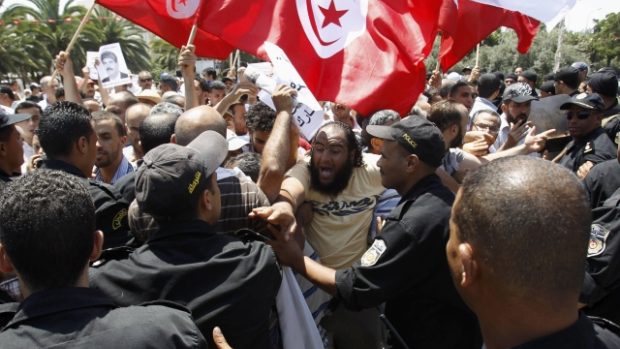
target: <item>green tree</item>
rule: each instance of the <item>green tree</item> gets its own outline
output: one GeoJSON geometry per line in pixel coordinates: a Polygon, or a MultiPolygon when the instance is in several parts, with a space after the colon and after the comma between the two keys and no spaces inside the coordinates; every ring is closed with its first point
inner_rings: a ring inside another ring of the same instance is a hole
{"type": "Polygon", "coordinates": [[[154,37],[150,42],[151,60],[153,71],[159,77],[159,73],[164,71],[173,72],[177,69],[179,50],[175,47],[162,39],[158,37],[154,37]]]}
{"type": "Polygon", "coordinates": [[[591,53],[590,58],[592,62],[596,62],[605,66],[620,65],[620,12],[618,13],[610,13],[604,19],[596,21],[590,43],[591,49],[591,53]]]}

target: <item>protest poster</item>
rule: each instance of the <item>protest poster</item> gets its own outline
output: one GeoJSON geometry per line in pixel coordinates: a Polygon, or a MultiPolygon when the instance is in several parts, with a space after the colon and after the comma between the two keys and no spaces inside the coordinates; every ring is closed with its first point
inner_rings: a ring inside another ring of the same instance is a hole
{"type": "Polygon", "coordinates": [[[98,72],[96,66],[96,62],[98,61],[99,57],[99,52],[95,51],[87,51],[87,65],[86,63],[89,73],[89,78],[94,81],[98,81],[98,72]]]}
{"type": "Polygon", "coordinates": [[[128,69],[119,43],[110,44],[101,46],[99,50],[99,63],[97,67],[98,74],[101,79],[102,84],[104,88],[109,88],[121,85],[130,84],[131,82],[131,75],[128,69]]]}

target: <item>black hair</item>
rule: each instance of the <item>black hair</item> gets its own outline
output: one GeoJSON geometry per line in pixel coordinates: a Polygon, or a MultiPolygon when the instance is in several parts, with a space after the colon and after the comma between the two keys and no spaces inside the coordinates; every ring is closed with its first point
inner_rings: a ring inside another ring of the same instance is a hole
{"type": "Polygon", "coordinates": [[[20,110],[26,109],[37,108],[42,115],[42,111],[43,112],[41,107],[36,103],[29,101],[23,101],[17,105],[15,109],[15,113],[19,113],[20,110]]]}
{"type": "MultiPolygon", "coordinates": [[[[364,165],[362,153],[362,148],[353,130],[349,125],[339,121],[331,121],[322,125],[317,131],[315,135],[319,134],[323,129],[330,127],[339,129],[344,132],[347,145],[347,151],[354,151],[353,163],[353,167],[360,167],[364,165]]],[[[312,155],[312,149],[311,152],[312,155]]]]}
{"type": "Polygon", "coordinates": [[[463,242],[469,242],[494,279],[503,284],[503,289],[509,289],[517,296],[529,299],[548,300],[554,296],[571,294],[576,300],[583,281],[587,247],[590,234],[591,213],[586,194],[580,182],[573,173],[561,166],[545,160],[524,156],[516,156],[493,161],[468,174],[462,183],[460,199],[455,203],[452,218],[458,229],[458,239],[463,242]]]}
{"type": "Polygon", "coordinates": [[[276,112],[264,103],[260,102],[250,107],[246,114],[246,124],[248,129],[252,132],[259,131],[270,132],[272,131],[276,116],[276,112]]]}
{"type": "Polygon", "coordinates": [[[48,157],[53,158],[57,156],[64,156],[70,154],[74,143],[81,137],[88,137],[94,132],[91,123],[91,116],[89,111],[81,105],[71,102],[64,101],[56,103],[45,109],[36,133],[39,138],[40,143],[45,152],[48,157]]]}
{"type": "Polygon", "coordinates": [[[230,168],[236,167],[240,169],[244,174],[248,176],[256,183],[259,175],[261,163],[261,158],[260,154],[253,152],[245,152],[247,153],[242,153],[232,158],[227,161],[225,167],[230,168]]]}
{"type": "Polygon", "coordinates": [[[478,93],[480,97],[489,99],[495,92],[499,90],[500,86],[500,79],[496,75],[491,73],[487,73],[482,75],[478,80],[478,93]]]}
{"type": "Polygon", "coordinates": [[[104,51],[101,55],[101,61],[102,61],[107,58],[112,58],[115,62],[119,62],[118,61],[117,57],[115,53],[111,51],[104,51]]]}
{"type": "Polygon", "coordinates": [[[178,118],[178,117],[173,114],[167,113],[148,115],[139,126],[140,143],[145,154],[152,149],[162,144],[169,143],[172,135],[175,131],[175,124],[178,118]]]}
{"type": "Polygon", "coordinates": [[[465,107],[461,104],[457,102],[446,100],[435,103],[431,108],[431,112],[428,116],[428,120],[434,123],[438,127],[440,131],[444,131],[453,125],[460,125],[463,117],[462,110],[465,107]]]}
{"type": "Polygon", "coordinates": [[[61,171],[51,171],[40,169],[27,174],[8,185],[4,190],[0,204],[0,240],[22,280],[32,291],[53,288],[74,286],[88,262],[93,246],[93,234],[95,230],[95,210],[90,194],[81,179],[61,171]]]}
{"type": "Polygon", "coordinates": [[[210,92],[215,89],[216,90],[224,90],[226,89],[226,85],[223,82],[215,80],[213,81],[211,81],[210,87],[211,88],[207,91],[210,92]]]}
{"type": "Polygon", "coordinates": [[[452,97],[461,87],[467,86],[471,86],[469,83],[463,80],[459,80],[453,85],[449,87],[448,93],[448,97],[452,97]]]}

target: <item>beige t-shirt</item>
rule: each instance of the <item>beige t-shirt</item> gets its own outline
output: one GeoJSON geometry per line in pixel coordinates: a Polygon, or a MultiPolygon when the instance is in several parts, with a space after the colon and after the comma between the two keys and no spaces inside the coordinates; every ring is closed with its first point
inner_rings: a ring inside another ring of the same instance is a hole
{"type": "Polygon", "coordinates": [[[302,183],[305,189],[305,200],[312,205],[314,214],[313,219],[309,226],[304,227],[307,240],[318,254],[323,264],[336,269],[348,267],[358,260],[368,248],[367,237],[377,199],[385,189],[381,184],[381,178],[379,170],[376,164],[379,159],[378,155],[363,153],[364,165],[354,169],[352,176],[346,188],[335,198],[318,192],[310,188],[310,172],[308,167],[309,157],[295,165],[287,174],[288,177],[294,177],[302,183]]]}

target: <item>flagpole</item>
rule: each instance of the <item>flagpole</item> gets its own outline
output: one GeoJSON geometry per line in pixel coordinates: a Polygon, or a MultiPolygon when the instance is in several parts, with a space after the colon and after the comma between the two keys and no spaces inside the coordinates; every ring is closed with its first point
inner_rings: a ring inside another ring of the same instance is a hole
{"type": "MultiPolygon", "coordinates": [[[[441,50],[439,50],[438,53],[437,58],[437,62],[435,71],[440,71],[441,73],[441,65],[440,63],[441,59],[441,55],[440,57],[441,50]]],[[[441,44],[442,37],[442,33],[440,30],[437,34],[437,36],[439,39],[439,40],[441,44]]]]}
{"type": "Polygon", "coordinates": [[[475,63],[475,67],[479,67],[479,59],[480,47],[480,43],[478,43],[476,49],[475,63]]]}
{"type": "MultiPolygon", "coordinates": [[[[85,15],[82,19],[80,23],[68,45],[65,51],[65,52],[68,57],[70,53],[86,23],[91,15],[96,3],[94,1],[93,3],[88,9],[85,15]]],[[[51,80],[54,80],[57,74],[57,70],[55,68],[52,74],[51,80]]]]}
{"type": "Polygon", "coordinates": [[[193,44],[193,43],[195,39],[198,27],[197,26],[197,21],[199,20],[196,20],[192,27],[187,43],[186,47],[193,44]]]}

